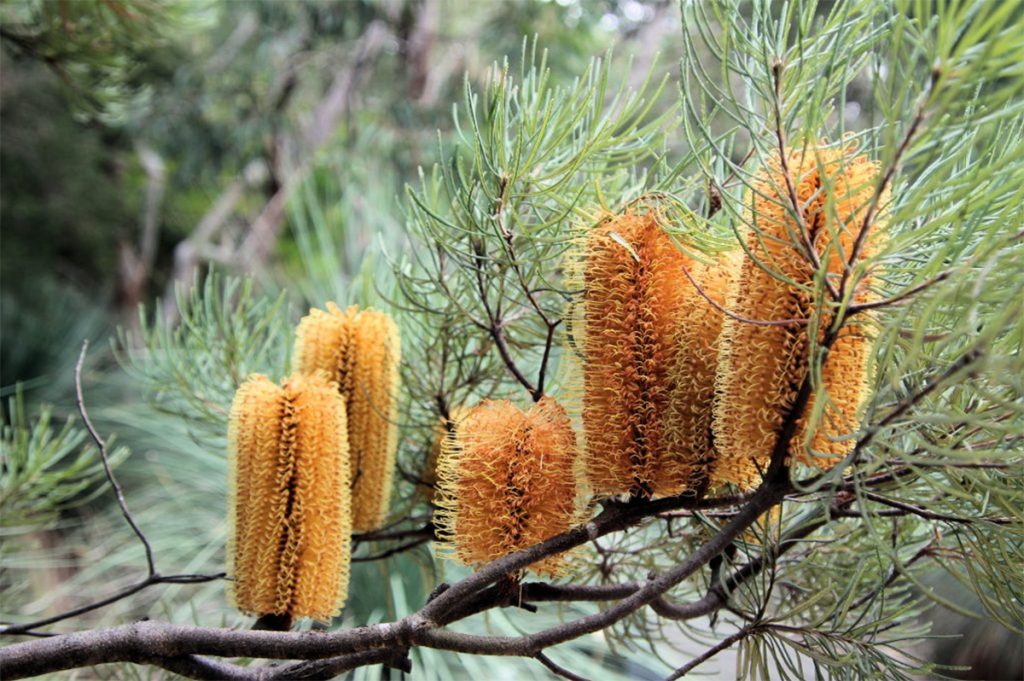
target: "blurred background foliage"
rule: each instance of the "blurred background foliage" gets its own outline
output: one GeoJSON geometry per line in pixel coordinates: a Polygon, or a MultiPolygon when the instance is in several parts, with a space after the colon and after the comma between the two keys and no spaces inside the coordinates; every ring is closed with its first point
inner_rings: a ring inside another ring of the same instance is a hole
{"type": "MultiPolygon", "coordinates": [[[[4,614],[30,618],[68,609],[133,582],[145,565],[141,546],[132,540],[109,493],[95,495],[93,455],[74,420],[73,366],[82,338],[113,341],[94,345],[85,373],[86,400],[101,431],[118,435],[119,476],[163,572],[217,572],[223,568],[225,410],[240,377],[253,370],[279,377],[287,366],[291,326],[305,309],[329,299],[375,305],[394,298],[391,267],[409,247],[406,228],[443,180],[419,175],[461,142],[451,114],[467,87],[483,92],[496,62],[515,73],[538,45],[554,84],[569,87],[595,57],[615,47],[608,62],[609,98],[621,87],[640,88],[651,73],[675,76],[680,57],[700,47],[680,37],[681,11],[672,0],[321,0],[317,2],[178,0],[4,0],[0,5],[0,387],[4,400],[4,484],[28,484],[7,472],[16,460],[36,462],[18,469],[32,485],[54,484],[53,513],[18,541],[16,554],[0,554],[4,614]],[[407,200],[405,186],[416,186],[420,203],[407,200]]],[[[457,578],[458,568],[437,564],[423,546],[390,559],[356,564],[344,625],[393,619],[417,608],[439,580],[457,578]]],[[[243,621],[224,601],[222,583],[154,589],[83,619],[91,624],[149,615],[214,625],[243,621]]],[[[587,677],[658,678],[654,662],[593,637],[555,649],[551,657],[587,677]]],[[[548,678],[537,662],[458,656],[416,649],[417,678],[548,678]]],[[[967,627],[984,645],[942,644],[941,663],[980,664],[962,650],[1011,649],[1015,635],[992,624],[956,622],[937,610],[943,634],[967,627]]],[[[865,131],[880,117],[869,78],[852,78],[834,126],[839,131],[865,131]]],[[[645,120],[674,116],[680,93],[671,86],[657,92],[645,120]]],[[[652,154],[637,155],[653,186],[670,186],[676,175],[652,154]]],[[[495,612],[487,620],[496,633],[516,633],[518,613],[495,612]]],[[[678,131],[659,142],[670,149],[698,145],[690,131],[678,131]]],[[[101,671],[113,679],[160,673],[119,666],[101,671]]],[[[16,509],[1,498],[5,550],[16,509]]],[[[710,127],[727,125],[729,111],[707,114],[710,127]]],[[[628,196],[636,178],[620,178],[617,191],[628,196]]],[[[380,678],[378,669],[362,669],[355,678],[380,678]]],[[[834,3],[821,2],[815,11],[827,16],[834,3]]],[[[371,542],[355,555],[376,554],[371,542]]],[[[1024,664],[1007,655],[1008,670],[1024,664]]],[[[409,419],[429,419],[412,407],[409,419]]],[[[432,352],[426,343],[408,355],[432,352]]]]}

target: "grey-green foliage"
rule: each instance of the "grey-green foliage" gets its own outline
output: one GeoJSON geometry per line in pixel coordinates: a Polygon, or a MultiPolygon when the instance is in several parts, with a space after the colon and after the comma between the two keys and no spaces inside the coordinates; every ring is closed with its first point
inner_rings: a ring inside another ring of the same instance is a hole
{"type": "MultiPolygon", "coordinates": [[[[101,460],[86,431],[69,418],[62,423],[54,418],[52,406],[42,405],[30,416],[20,389],[8,402],[0,432],[0,574],[0,600],[5,619],[24,601],[30,582],[31,571],[53,564],[53,558],[37,546],[32,535],[61,526],[61,515],[83,505],[108,490],[101,460]]],[[[129,454],[125,447],[110,449],[110,465],[118,466],[129,454]]]]}
{"type": "Polygon", "coordinates": [[[612,82],[610,60],[595,60],[569,86],[553,82],[543,52],[524,42],[520,69],[513,73],[508,64],[494,66],[488,83],[479,92],[467,82],[462,104],[452,110],[457,132],[453,143],[440,145],[443,162],[421,174],[420,184],[407,190],[408,229],[415,246],[396,265],[397,298],[409,360],[403,376],[411,405],[410,424],[432,428],[440,413],[471,401],[516,390],[515,383],[494,344],[504,343],[528,382],[538,389],[543,378],[552,383],[556,364],[550,356],[544,372],[548,335],[559,322],[569,296],[557,271],[569,244],[570,227],[578,220],[596,220],[601,212],[640,193],[645,184],[645,164],[656,163],[666,114],[655,114],[665,80],[651,77],[635,92],[612,82]]]}
{"type": "MultiPolygon", "coordinates": [[[[21,391],[9,400],[0,435],[0,525],[5,533],[51,524],[62,511],[86,502],[102,490],[104,471],[96,448],[89,439],[87,432],[70,418],[61,423],[55,423],[52,406],[42,405],[32,417],[28,416],[21,391]]],[[[119,447],[111,450],[110,458],[113,466],[127,457],[127,449],[119,447]]]]}
{"type": "Polygon", "coordinates": [[[142,330],[138,335],[122,334],[121,345],[127,349],[122,355],[123,364],[145,392],[147,400],[159,410],[184,418],[192,425],[223,436],[232,398],[237,387],[250,373],[264,373],[275,381],[286,375],[291,341],[287,307],[283,294],[275,300],[257,293],[253,281],[221,276],[211,272],[200,285],[198,281],[187,293],[178,292],[176,319],[147,322],[145,309],[140,312],[142,330]]]}

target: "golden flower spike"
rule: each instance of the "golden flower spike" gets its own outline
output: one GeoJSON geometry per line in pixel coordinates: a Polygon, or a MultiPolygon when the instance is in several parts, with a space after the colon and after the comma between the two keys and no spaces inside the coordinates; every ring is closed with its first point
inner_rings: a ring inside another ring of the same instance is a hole
{"type": "Polygon", "coordinates": [[[671,495],[686,489],[694,467],[693,457],[675,456],[670,450],[667,415],[671,392],[670,371],[676,360],[678,347],[676,337],[680,316],[697,295],[684,276],[683,267],[694,268],[694,263],[676,247],[659,223],[657,213],[614,215],[584,234],[573,266],[577,288],[583,290],[581,318],[572,325],[577,345],[582,351],[583,415],[586,474],[596,496],[609,496],[627,493],[644,497],[671,495]]]}
{"type": "MultiPolygon", "coordinates": [[[[811,148],[787,152],[787,164],[802,215],[795,221],[782,164],[776,158],[754,181],[745,242],[758,262],[745,257],[739,278],[726,307],[745,322],[732,317],[725,319],[717,380],[714,431],[719,457],[712,474],[713,483],[730,482],[748,488],[755,486],[768,463],[780,427],[808,371],[810,342],[807,319],[818,318],[819,339],[832,322],[828,311],[819,314],[816,297],[815,268],[807,255],[806,241],[812,242],[818,258],[837,283],[871,204],[878,180],[878,164],[848,148],[811,148]],[[786,322],[769,325],[755,322],[786,322]]],[[[847,324],[841,331],[822,368],[820,389],[829,400],[808,437],[809,416],[816,411],[813,397],[799,422],[788,453],[797,461],[823,468],[833,466],[853,449],[851,434],[858,428],[858,413],[868,394],[870,342],[865,324],[847,324]]],[[[870,257],[885,234],[884,211],[875,220],[859,257],[870,257]]],[[[852,299],[857,303],[869,300],[870,275],[861,279],[852,299]]],[[[885,207],[885,195],[878,204],[885,207]]]]}
{"type": "Polygon", "coordinates": [[[351,523],[350,504],[350,480],[344,404],[334,385],[317,376],[292,376],[279,386],[259,374],[249,377],[236,392],[229,418],[229,490],[228,593],[242,612],[278,619],[286,629],[292,618],[304,617],[326,622],[339,613],[346,597],[349,572],[351,523]]]}
{"type": "Polygon", "coordinates": [[[388,314],[352,306],[343,311],[333,303],[328,303],[326,311],[314,309],[298,325],[293,360],[293,370],[306,374],[324,372],[337,383],[346,403],[348,420],[348,437],[351,456],[353,487],[353,529],[365,533],[378,529],[385,523],[389,509],[397,443],[397,420],[400,346],[398,328],[388,314]]]}
{"type": "MultiPolygon", "coordinates": [[[[452,555],[467,565],[484,564],[571,529],[580,517],[577,504],[576,439],[565,410],[552,398],[545,397],[525,413],[508,401],[487,401],[472,408],[456,430],[444,442],[438,468],[435,521],[440,542],[437,546],[438,553],[452,555]]],[[[553,556],[534,563],[528,568],[539,574],[554,576],[564,573],[564,556],[553,556]]]]}

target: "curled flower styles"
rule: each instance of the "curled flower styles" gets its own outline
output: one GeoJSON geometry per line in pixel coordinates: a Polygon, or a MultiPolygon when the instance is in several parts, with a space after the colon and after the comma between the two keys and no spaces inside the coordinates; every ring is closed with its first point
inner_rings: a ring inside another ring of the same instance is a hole
{"type": "Polygon", "coordinates": [[[389,509],[397,443],[397,422],[400,345],[398,330],[390,316],[378,311],[351,306],[343,311],[333,303],[328,303],[326,311],[314,309],[301,320],[297,330],[293,359],[294,370],[305,374],[324,373],[337,384],[346,404],[348,423],[348,437],[353,485],[352,497],[353,529],[362,532],[374,531],[384,525],[389,509]]]}
{"type": "Polygon", "coordinates": [[[721,333],[725,316],[720,308],[724,308],[729,292],[735,284],[742,258],[741,250],[721,254],[710,262],[694,262],[688,269],[689,276],[681,280],[687,291],[680,304],[675,337],[675,358],[669,375],[671,388],[666,412],[667,446],[673,456],[692,466],[691,485],[703,480],[716,457],[712,427],[715,379],[717,368],[721,333]]]}
{"type": "Polygon", "coordinates": [[[344,404],[334,385],[317,376],[293,376],[278,386],[263,375],[252,375],[238,388],[229,417],[229,487],[228,592],[237,607],[248,614],[311,618],[325,623],[339,613],[346,597],[349,572],[351,523],[349,465],[344,404]]]}
{"type": "Polygon", "coordinates": [[[630,494],[645,497],[675,494],[688,487],[696,460],[673,451],[667,416],[671,393],[671,371],[678,354],[677,332],[681,312],[698,295],[685,279],[683,267],[694,268],[694,262],[680,251],[662,228],[656,210],[641,214],[613,215],[583,234],[573,267],[578,289],[582,288],[582,319],[573,323],[577,347],[582,350],[583,416],[586,476],[596,495],[603,496],[630,494]]]}
{"type": "MultiPolygon", "coordinates": [[[[454,556],[467,565],[484,564],[569,530],[580,517],[577,502],[576,440],[565,410],[552,398],[544,397],[525,413],[508,401],[486,401],[474,407],[444,441],[438,467],[435,522],[439,539],[438,552],[454,556]]],[[[533,572],[555,576],[564,572],[564,556],[551,556],[531,565],[533,572]]]]}
{"type": "MultiPolygon", "coordinates": [[[[796,220],[781,162],[776,157],[756,176],[748,201],[746,243],[753,257],[744,258],[737,285],[733,288],[726,307],[739,318],[776,324],[760,324],[729,317],[724,323],[716,385],[714,429],[719,458],[712,474],[713,482],[731,482],[747,488],[756,485],[769,460],[777,434],[809,370],[812,328],[819,341],[835,319],[830,302],[824,301],[815,257],[833,282],[838,282],[875,196],[878,174],[877,164],[851,148],[812,147],[787,152],[787,165],[800,211],[796,220]]],[[[814,395],[798,422],[789,453],[794,460],[823,468],[833,466],[852,450],[859,411],[868,394],[870,344],[868,324],[847,323],[840,331],[821,367],[814,395]]],[[[877,216],[859,257],[868,258],[876,251],[886,224],[884,211],[877,216]]],[[[855,280],[854,303],[870,299],[871,271],[855,280]]],[[[877,203],[885,209],[886,196],[877,203]]]]}
{"type": "Polygon", "coordinates": [[[428,500],[432,497],[437,484],[437,467],[445,440],[455,436],[451,435],[470,411],[468,407],[458,406],[451,409],[449,417],[442,416],[438,418],[433,433],[433,440],[420,477],[420,483],[426,491],[428,500]]]}

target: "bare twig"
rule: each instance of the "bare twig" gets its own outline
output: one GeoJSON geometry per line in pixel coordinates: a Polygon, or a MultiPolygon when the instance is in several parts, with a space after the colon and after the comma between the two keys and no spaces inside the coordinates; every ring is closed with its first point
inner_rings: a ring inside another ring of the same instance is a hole
{"type": "Polygon", "coordinates": [[[365,556],[356,556],[351,558],[351,562],[371,562],[385,559],[425,544],[433,538],[432,535],[418,538],[393,547],[378,553],[365,556]]]}
{"type": "Polygon", "coordinates": [[[965,524],[981,523],[983,522],[1001,525],[1014,524],[1014,519],[1003,517],[986,517],[968,518],[938,513],[871,492],[864,492],[864,496],[873,501],[900,511],[904,514],[915,515],[925,519],[965,524]]]}
{"type": "Polygon", "coordinates": [[[91,437],[97,446],[106,477],[114,492],[122,515],[144,547],[147,565],[146,578],[110,596],[60,614],[26,623],[0,627],[0,635],[21,635],[40,636],[44,634],[33,630],[97,610],[129,597],[151,586],[162,584],[193,584],[218,580],[225,577],[224,573],[207,575],[195,574],[160,575],[157,570],[151,545],[134,518],[127,506],[122,489],[110,465],[107,445],[92,423],[85,406],[81,378],[81,374],[88,348],[88,340],[83,342],[81,353],[75,367],[75,385],[78,410],[91,437]]]}
{"type": "MultiPolygon", "coordinates": [[[[781,86],[781,76],[784,64],[777,60],[772,66],[772,71],[774,90],[775,131],[779,155],[780,164],[792,210],[800,235],[804,242],[803,246],[806,251],[806,257],[816,272],[821,271],[822,265],[813,241],[813,237],[807,225],[803,215],[804,207],[800,205],[791,173],[788,163],[785,136],[782,119],[781,86]]],[[[824,285],[834,301],[841,301],[840,294],[831,283],[828,278],[824,276],[824,285]]]]}
{"type": "Polygon", "coordinates": [[[762,326],[786,326],[793,325],[806,324],[810,321],[806,319],[760,320],[752,319],[738,315],[730,311],[711,298],[696,281],[685,265],[681,265],[682,271],[700,295],[712,305],[719,312],[739,322],[744,323],[762,326]]]}
{"type": "Polygon", "coordinates": [[[85,408],[81,378],[81,374],[89,343],[85,339],[75,369],[75,384],[78,410],[91,437],[97,446],[106,477],[115,493],[118,505],[124,518],[144,547],[147,565],[148,575],[151,579],[157,574],[151,545],[146,537],[137,524],[127,506],[122,489],[113,472],[110,464],[106,442],[100,436],[93,425],[85,408]]]}
{"type": "Polygon", "coordinates": [[[747,625],[741,629],[690,661],[666,677],[665,681],[673,681],[683,677],[695,668],[736,643],[750,635],[756,630],[756,625],[747,625]]]}
{"type": "Polygon", "coordinates": [[[569,670],[557,664],[542,652],[539,652],[533,656],[554,674],[560,677],[568,679],[571,681],[588,681],[588,679],[569,670]]]}

